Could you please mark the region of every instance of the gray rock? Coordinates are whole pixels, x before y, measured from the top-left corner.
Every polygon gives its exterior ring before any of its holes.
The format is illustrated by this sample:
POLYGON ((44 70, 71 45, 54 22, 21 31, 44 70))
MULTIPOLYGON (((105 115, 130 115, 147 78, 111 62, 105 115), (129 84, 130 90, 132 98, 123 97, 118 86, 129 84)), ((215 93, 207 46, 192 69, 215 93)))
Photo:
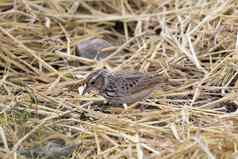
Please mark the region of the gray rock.
POLYGON ((90 59, 94 59, 99 60, 104 58, 108 56, 109 54, 107 52, 103 52, 102 50, 107 48, 112 47, 112 43, 111 45, 108 41, 102 39, 96 38, 92 39, 91 39, 83 41, 77 45, 76 46, 76 55, 82 57, 90 59))

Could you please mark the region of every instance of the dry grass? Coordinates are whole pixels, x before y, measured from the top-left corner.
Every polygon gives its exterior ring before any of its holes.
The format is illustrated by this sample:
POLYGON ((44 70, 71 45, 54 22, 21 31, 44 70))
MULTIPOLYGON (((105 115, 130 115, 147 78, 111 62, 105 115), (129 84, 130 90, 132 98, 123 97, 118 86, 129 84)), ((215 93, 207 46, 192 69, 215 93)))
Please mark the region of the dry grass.
POLYGON ((0 0, 0 7, 0 124, 0 158, 20 158, 16 154, 16 150, 32 146, 51 136, 64 135, 68 141, 80 144, 79 148, 71 158, 112 158, 183 159, 216 158, 223 159, 238 158, 238 114, 236 110, 237 106, 238 49, 238 0, 200 0, 196 1, 190 0, 84 0, 53 0, 49 1, 41 0, 0 0), (80 96, 77 91, 69 89, 72 84, 80 84, 84 76, 91 71, 103 66, 112 70, 133 69, 144 71, 162 71, 177 85, 166 84, 163 89, 156 91, 150 99, 140 102, 148 107, 142 112, 135 106, 129 106, 128 111, 120 107, 108 106, 104 109, 99 102, 102 98, 94 96, 80 96), (101 61, 89 60, 75 55, 74 46, 81 41, 92 37, 102 38, 112 43, 117 49, 106 58, 101 61), (82 76, 78 80, 76 76, 82 76))

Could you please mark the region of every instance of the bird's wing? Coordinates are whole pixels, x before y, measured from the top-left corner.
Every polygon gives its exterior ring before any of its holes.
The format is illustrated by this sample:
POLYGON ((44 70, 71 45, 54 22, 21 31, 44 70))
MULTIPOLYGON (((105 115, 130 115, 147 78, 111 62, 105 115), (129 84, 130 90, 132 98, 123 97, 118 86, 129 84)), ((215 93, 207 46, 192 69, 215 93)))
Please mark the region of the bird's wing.
POLYGON ((126 73, 124 72, 118 72, 114 74, 115 77, 113 83, 115 84, 114 86, 117 91, 117 95, 120 96, 125 96, 130 95, 130 90, 136 86, 140 79, 141 80, 144 76, 144 74, 140 72, 129 72, 131 73, 127 72, 126 73))
POLYGON ((128 93, 130 94, 134 94, 140 92, 144 90, 148 90, 150 89, 152 90, 156 88, 156 86, 158 86, 163 80, 163 78, 161 76, 155 75, 144 74, 143 76, 133 77, 135 78, 131 77, 127 78, 128 84, 130 86, 132 86, 128 93))
POLYGON ((159 74, 154 74, 138 72, 120 72, 115 74, 117 81, 118 84, 116 86, 118 91, 118 95, 130 95, 138 93, 144 90, 148 90, 150 89, 152 90, 156 88, 159 84, 160 83, 164 82, 166 80, 159 74))
MULTIPOLYGON (((118 94, 125 95, 129 95, 133 94, 137 92, 139 92, 143 89, 147 89, 147 85, 145 85, 145 82, 149 84, 150 84, 149 79, 146 78, 150 77, 146 74, 139 72, 128 72, 124 73, 118 73, 116 74, 118 81, 117 89, 119 90, 118 94)), ((149 86, 148 86, 149 89, 151 87, 149 86)))

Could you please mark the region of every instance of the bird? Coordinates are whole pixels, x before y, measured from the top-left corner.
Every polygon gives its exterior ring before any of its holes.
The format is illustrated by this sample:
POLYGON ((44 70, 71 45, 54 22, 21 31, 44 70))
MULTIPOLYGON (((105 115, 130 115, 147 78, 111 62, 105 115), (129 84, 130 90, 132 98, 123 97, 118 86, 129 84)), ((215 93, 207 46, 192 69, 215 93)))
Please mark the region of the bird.
POLYGON ((154 73, 145 73, 134 71, 125 71, 113 72, 107 69, 99 69, 95 71, 94 71, 87 76, 85 80, 84 88, 82 92, 82 96, 83 95, 92 91, 96 91, 99 95, 103 96, 109 103, 120 105, 128 104, 132 104, 137 102, 146 98, 156 89, 157 89, 159 84, 164 80, 161 75, 162 74, 154 73))

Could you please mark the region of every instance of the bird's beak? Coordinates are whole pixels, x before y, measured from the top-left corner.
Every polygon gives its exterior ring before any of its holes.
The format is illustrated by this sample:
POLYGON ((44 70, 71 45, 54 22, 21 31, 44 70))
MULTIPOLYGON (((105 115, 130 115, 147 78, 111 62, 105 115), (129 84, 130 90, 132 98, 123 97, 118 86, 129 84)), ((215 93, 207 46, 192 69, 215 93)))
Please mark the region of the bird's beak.
POLYGON ((86 84, 84 88, 83 87, 82 95, 85 95, 88 91, 89 93, 89 88, 86 84))

